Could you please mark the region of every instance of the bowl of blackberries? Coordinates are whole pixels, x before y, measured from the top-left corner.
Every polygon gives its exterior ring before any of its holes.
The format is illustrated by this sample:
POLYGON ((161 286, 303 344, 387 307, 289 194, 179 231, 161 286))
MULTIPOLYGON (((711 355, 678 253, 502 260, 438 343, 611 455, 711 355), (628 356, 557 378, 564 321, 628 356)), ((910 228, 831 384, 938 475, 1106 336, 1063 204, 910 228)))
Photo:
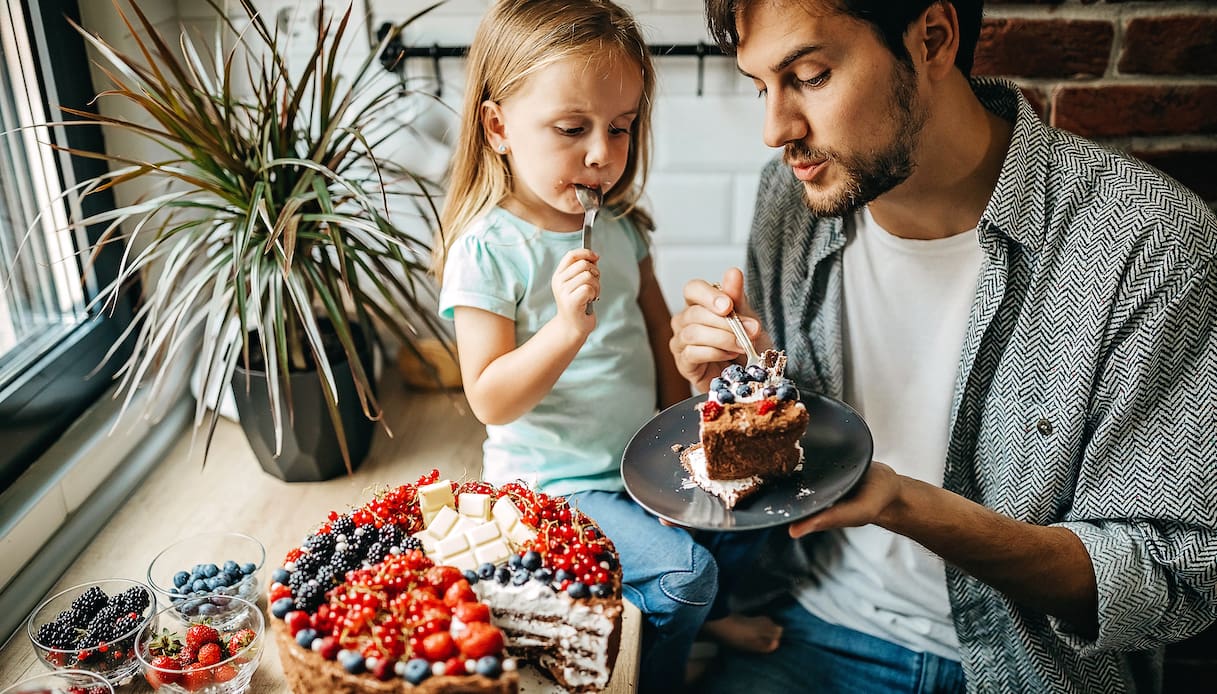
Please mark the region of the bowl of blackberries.
POLYGON ((40 660, 53 669, 81 670, 96 673, 115 685, 122 685, 130 681, 140 668, 135 655, 136 633, 155 618, 155 602, 153 592, 144 583, 123 579, 109 579, 81 584, 55 594, 36 607, 27 622, 27 631, 34 650, 40 660))
POLYGON ((259 665, 264 648, 265 621, 261 610, 255 603, 233 596, 216 596, 225 618, 221 627, 211 616, 187 616, 173 606, 166 607, 157 616, 156 624, 150 624, 139 632, 136 652, 146 680, 155 690, 169 692, 205 692, 209 694, 237 694, 248 691, 253 674, 259 665))
POLYGON ((20 680, 1 690, 0 694, 113 694, 114 690, 111 684, 104 677, 87 671, 75 670, 59 670, 48 673, 43 673, 20 680))
POLYGON ((185 617, 206 617, 219 620, 230 604, 225 598, 236 597, 255 603, 260 595, 258 574, 265 562, 265 549, 257 539, 241 533, 231 532, 217 532, 197 535, 179 540, 158 553, 148 568, 148 581, 165 604, 176 609, 185 617))

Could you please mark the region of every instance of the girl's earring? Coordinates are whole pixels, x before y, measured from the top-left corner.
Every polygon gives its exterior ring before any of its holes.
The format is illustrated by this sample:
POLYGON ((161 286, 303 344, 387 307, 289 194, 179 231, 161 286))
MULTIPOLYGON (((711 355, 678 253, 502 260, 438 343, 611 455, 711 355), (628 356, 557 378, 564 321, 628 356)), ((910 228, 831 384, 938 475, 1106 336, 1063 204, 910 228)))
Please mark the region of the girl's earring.
POLYGON ((505 143, 501 143, 498 147, 497 150, 499 154, 505 154, 507 151, 507 146, 505 143))

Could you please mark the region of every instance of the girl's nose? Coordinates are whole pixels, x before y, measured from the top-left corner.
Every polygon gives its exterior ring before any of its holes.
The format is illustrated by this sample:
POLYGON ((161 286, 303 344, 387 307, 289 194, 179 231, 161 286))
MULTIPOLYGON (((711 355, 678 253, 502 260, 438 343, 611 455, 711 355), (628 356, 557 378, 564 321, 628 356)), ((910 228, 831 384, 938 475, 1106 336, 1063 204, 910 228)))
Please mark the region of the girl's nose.
POLYGON ((611 154, 610 149, 610 145, 607 134, 591 135, 587 143, 587 151, 585 157, 585 162, 588 167, 603 167, 609 162, 611 154))

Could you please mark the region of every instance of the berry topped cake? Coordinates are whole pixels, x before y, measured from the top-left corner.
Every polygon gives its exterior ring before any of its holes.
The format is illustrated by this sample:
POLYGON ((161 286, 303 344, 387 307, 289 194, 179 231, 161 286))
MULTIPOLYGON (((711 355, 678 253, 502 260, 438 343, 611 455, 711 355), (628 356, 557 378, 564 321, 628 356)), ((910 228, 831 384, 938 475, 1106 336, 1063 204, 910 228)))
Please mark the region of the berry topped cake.
POLYGON ((761 363, 743 367, 735 363, 723 370, 721 376, 712 380, 707 400, 700 404, 699 442, 683 450, 679 456, 693 483, 721 499, 728 509, 760 489, 765 482, 793 474, 804 459, 800 442, 809 422, 809 415, 793 382, 784 378, 786 356, 779 351, 768 350, 761 355, 761 363))
POLYGON ((621 576, 615 548, 594 523, 560 497, 551 497, 515 482, 496 488, 484 482, 454 483, 433 471, 416 482, 380 492, 375 499, 349 514, 331 513, 275 571, 268 601, 285 675, 294 692, 515 692, 518 688, 517 662, 533 663, 570 691, 594 691, 607 686, 619 645, 622 609, 621 576))

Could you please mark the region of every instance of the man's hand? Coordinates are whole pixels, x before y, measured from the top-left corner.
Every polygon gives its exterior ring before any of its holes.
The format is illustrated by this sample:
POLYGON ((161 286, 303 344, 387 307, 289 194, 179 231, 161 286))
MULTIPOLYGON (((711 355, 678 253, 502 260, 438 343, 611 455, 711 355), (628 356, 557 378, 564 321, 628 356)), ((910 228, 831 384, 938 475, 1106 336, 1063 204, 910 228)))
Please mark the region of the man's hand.
POLYGON ((873 524, 916 541, 926 549, 1025 606, 1061 618, 1089 639, 1098 634, 1097 583, 1088 551, 1076 534, 1064 527, 1044 526, 1018 521, 940 487, 898 473, 883 463, 873 462, 853 493, 832 507, 788 527, 791 537, 832 529, 873 524))
POLYGON ((886 464, 874 461, 852 493, 829 508, 789 526, 789 534, 796 538, 814 532, 846 527, 858 527, 870 524, 883 526, 885 514, 899 498, 903 478, 886 464))
POLYGON ((721 287, 699 280, 689 281, 684 290, 686 308, 672 317, 673 336, 670 346, 681 374, 700 391, 708 390, 709 382, 721 373, 722 369, 741 358, 743 351, 724 319, 734 309, 741 318, 743 326, 759 352, 771 348, 771 340, 761 330, 760 324, 743 296, 743 276, 739 268, 731 268, 725 273, 721 287))

